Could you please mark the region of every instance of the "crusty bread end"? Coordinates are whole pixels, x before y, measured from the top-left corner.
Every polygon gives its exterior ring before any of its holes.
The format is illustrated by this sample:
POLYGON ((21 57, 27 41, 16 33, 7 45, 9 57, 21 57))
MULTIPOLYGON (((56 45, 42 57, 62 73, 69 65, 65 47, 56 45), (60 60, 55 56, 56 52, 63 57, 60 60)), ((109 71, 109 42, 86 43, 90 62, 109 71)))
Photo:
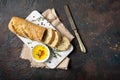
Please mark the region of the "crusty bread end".
POLYGON ((64 36, 63 36, 60 43, 57 47, 57 50, 63 51, 68 49, 70 45, 70 42, 68 38, 64 36))

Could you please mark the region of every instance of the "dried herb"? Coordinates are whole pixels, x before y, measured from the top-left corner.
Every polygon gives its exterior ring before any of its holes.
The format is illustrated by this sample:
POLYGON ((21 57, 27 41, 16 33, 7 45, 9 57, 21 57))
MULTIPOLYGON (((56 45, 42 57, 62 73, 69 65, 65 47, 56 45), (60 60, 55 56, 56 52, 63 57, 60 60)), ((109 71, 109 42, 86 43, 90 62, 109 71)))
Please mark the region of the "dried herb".
POLYGON ((57 58, 57 56, 61 57, 61 55, 57 52, 54 51, 53 53, 53 57, 57 58))
POLYGON ((44 21, 44 17, 40 17, 34 20, 32 20, 32 22, 39 21, 44 21))
POLYGON ((35 22, 37 20, 32 20, 32 22, 35 22))
POLYGON ((40 17, 35 20, 42 21, 45 19, 43 17, 40 17))
POLYGON ((27 42, 27 44, 32 44, 32 42, 27 42))

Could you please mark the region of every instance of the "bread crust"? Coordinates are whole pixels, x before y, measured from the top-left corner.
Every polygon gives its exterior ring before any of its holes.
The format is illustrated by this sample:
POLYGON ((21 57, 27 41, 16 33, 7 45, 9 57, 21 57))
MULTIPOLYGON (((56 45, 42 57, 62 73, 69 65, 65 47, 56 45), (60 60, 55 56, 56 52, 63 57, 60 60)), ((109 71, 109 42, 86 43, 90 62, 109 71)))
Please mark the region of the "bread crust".
POLYGON ((57 46, 58 46, 59 42, 60 44, 61 36, 59 32, 55 31, 55 36, 54 41, 49 45, 54 48, 57 46))
POLYGON ((44 37, 42 41, 46 44, 48 45, 52 43, 53 42, 55 37, 55 33, 54 30, 49 28, 49 29, 46 30, 44 37))
POLYGON ((70 45, 70 42, 68 38, 64 36, 63 36, 60 43, 57 47, 57 50, 62 51, 63 51, 68 49, 70 45))
POLYGON ((16 34, 17 35, 21 36, 26 38, 27 37, 33 40, 36 40, 39 41, 37 40, 41 41, 43 37, 44 33, 46 30, 47 29, 41 26, 39 26, 28 21, 22 18, 18 17, 12 17, 12 18, 9 23, 8 26, 9 30, 16 34))

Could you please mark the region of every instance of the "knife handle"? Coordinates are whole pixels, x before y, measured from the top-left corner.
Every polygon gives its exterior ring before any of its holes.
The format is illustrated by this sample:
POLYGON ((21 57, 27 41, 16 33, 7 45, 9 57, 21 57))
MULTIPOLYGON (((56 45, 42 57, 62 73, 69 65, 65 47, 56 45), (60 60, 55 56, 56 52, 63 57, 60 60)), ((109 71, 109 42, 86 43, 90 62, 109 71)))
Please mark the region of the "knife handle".
POLYGON ((86 49, 77 31, 78 30, 74 30, 74 32, 78 41, 81 52, 86 53, 86 49))

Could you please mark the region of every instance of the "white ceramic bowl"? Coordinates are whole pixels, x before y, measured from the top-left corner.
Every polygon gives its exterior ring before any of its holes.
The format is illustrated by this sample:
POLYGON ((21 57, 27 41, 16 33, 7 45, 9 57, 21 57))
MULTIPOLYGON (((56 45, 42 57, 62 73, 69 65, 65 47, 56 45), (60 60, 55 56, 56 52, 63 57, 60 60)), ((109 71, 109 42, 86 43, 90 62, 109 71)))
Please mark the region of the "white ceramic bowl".
POLYGON ((31 53, 32 59, 36 62, 41 62, 39 63, 44 62, 48 60, 50 56, 50 51, 48 47, 49 46, 44 45, 46 44, 41 43, 36 45, 35 45, 32 50, 31 53), (48 55, 44 58, 46 59, 41 60, 37 60, 33 55, 33 51, 36 46, 38 46, 39 45, 43 46, 47 49, 47 53, 48 55))

